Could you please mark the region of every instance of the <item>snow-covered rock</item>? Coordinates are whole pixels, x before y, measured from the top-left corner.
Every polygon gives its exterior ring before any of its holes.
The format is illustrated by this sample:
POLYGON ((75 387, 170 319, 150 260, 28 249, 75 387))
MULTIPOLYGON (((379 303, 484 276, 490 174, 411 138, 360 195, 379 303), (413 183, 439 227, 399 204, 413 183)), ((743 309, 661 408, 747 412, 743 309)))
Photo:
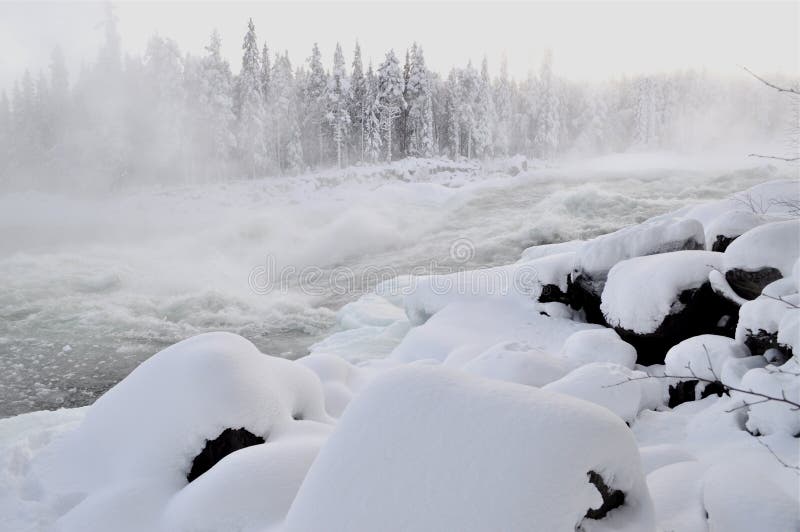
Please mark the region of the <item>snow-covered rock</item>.
MULTIPOLYGON (((630 258, 684 250, 704 249, 704 234, 702 224, 695 219, 667 219, 653 220, 638 225, 630 226, 609 234, 598 237, 587 242, 577 251, 575 273, 595 281, 602 281, 615 264, 630 258)), ((599 294, 600 290, 594 292, 599 294)))
POLYGON ((565 342, 561 355, 574 365, 578 366, 594 362, 608 362, 618 364, 632 370, 636 362, 636 351, 634 347, 622 340, 613 329, 605 328, 582 330, 572 334, 565 342))
POLYGON ((529 247, 522 252, 519 262, 524 263, 547 256, 578 251, 585 241, 580 240, 571 240, 571 241, 548 244, 542 244, 529 247))
POLYGON ((795 532, 800 529, 800 508, 797 501, 781 490, 768 476, 746 464, 736 463, 726 463, 709 468, 703 478, 703 505, 708 515, 708 531, 743 532, 761 531, 780 532, 795 532))
MULTIPOLYGON (((800 411, 795 407, 784 402, 771 400, 763 401, 763 397, 744 393, 735 393, 735 397, 749 404, 748 411, 747 427, 751 432, 761 435, 768 435, 777 433, 790 435, 796 438, 800 437, 800 411)), ((784 397, 795 404, 800 404, 800 364, 795 356, 779 368, 772 366, 753 369, 746 373, 742 379, 740 389, 752 391, 771 397, 780 399, 784 397)))
POLYGON ((326 415, 319 381, 311 371, 290 361, 261 354, 249 341, 231 333, 208 333, 180 342, 151 357, 89 407, 81 426, 40 456, 34 467, 36 477, 54 493, 69 494, 72 503, 60 508, 61 517, 58 525, 61 530, 205 530, 264 527, 282 520, 306 470, 330 430, 331 419, 326 415))
POLYGON ((596 362, 579 367, 560 379, 545 386, 545 390, 561 393, 582 399, 602 406, 613 412, 628 423, 632 422, 640 411, 646 407, 650 401, 648 395, 649 388, 646 380, 630 380, 646 377, 645 373, 631 370, 617 364, 596 362))
POLYGON ((620 262, 611 269, 602 297, 601 309, 608 323, 615 328, 622 338, 636 347, 640 363, 661 362, 667 350, 682 340, 698 334, 733 331, 737 306, 717 294, 711 288, 708 280, 710 272, 721 267, 722 253, 688 250, 634 258, 620 262))
POLYGON ((765 215, 759 215, 751 211, 736 210, 726 212, 713 219, 710 223, 705 226, 705 236, 706 248, 712 251, 724 252, 730 244, 738 237, 751 229, 769 221, 765 215))
MULTIPOLYGON (((654 530, 652 510, 634 440, 624 423, 610 412, 583 401, 527 387, 475 378, 441 369, 425 367, 407 367, 391 371, 376 379, 351 403, 308 474, 286 518, 287 532, 373 530, 458 530, 463 532, 494 530, 566 530, 647 532, 654 530), (587 517, 590 509, 602 508, 603 498, 591 478, 603 480, 610 494, 618 490, 624 495, 624 503, 598 519, 587 517)), ((620 502, 618 495, 608 497, 610 507, 620 502)))
POLYGON ((314 353, 296 360, 297 364, 307 367, 317 375, 321 383, 325 401, 325 406, 327 413, 335 418, 339 417, 356 392, 362 387, 368 378, 365 370, 355 366, 338 356, 321 353, 314 353))
POLYGON ((743 234, 728 247, 724 254, 723 265, 726 278, 735 292, 745 299, 753 299, 759 295, 764 287, 775 280, 792 275, 792 269, 800 254, 800 219, 796 219, 760 225, 743 234))
MULTIPOLYGON (((461 366, 461 370, 483 377, 526 385, 539 387, 563 377, 570 369, 569 365, 563 359, 549 354, 541 349, 522 342, 503 342, 493 346, 461 366)), ((446 365, 454 365, 452 359, 448 358, 445 362, 446 365)))
POLYGON ((720 394, 724 391, 722 377, 726 366, 731 360, 749 357, 750 351, 746 346, 730 338, 716 335, 705 334, 689 338, 672 347, 665 356, 666 374, 678 377, 669 387, 670 395, 669 405, 673 407, 684 402, 696 400, 714 394, 720 394))
POLYGON ((762 295, 755 299, 746 303, 740 308, 739 317, 735 336, 738 341, 747 345, 753 354, 762 355, 773 349, 781 352, 779 358, 788 358, 797 344, 797 316, 800 312, 800 295, 795 293, 787 295, 762 295))

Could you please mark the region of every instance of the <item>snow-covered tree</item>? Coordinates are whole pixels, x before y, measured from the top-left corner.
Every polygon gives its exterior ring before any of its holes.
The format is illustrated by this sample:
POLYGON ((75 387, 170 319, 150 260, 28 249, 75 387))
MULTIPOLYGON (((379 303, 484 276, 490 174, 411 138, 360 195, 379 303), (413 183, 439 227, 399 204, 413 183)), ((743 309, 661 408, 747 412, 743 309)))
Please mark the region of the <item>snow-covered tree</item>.
POLYGON ((403 75, 398 61, 394 51, 390 50, 386 55, 384 61, 378 69, 378 111, 385 148, 385 156, 387 161, 391 161, 393 154, 393 145, 392 134, 396 120, 401 114, 406 105, 403 98, 404 86, 403 75))
POLYGON ((238 93, 237 128, 236 134, 238 150, 246 172, 251 177, 255 177, 266 165, 266 157, 267 151, 264 133, 264 109, 261 80, 261 72, 259 52, 254 22, 250 19, 242 47, 243 51, 242 66, 238 79, 237 89, 238 93))
POLYGON ((355 46, 350 83, 350 88, 348 104, 352 135, 352 145, 357 148, 358 158, 360 161, 364 161, 366 135, 365 130, 367 103, 367 81, 364 75, 360 44, 356 42, 355 46))
POLYGON ((475 147, 476 154, 482 157, 487 157, 492 155, 493 151, 493 135, 495 127, 496 119, 495 109, 492 95, 491 82, 488 71, 488 62, 485 56, 481 66, 481 71, 477 90, 476 103, 475 147))
POLYGON ((420 157, 430 157, 433 153, 433 105, 430 75, 425 64, 422 48, 414 42, 409 55, 409 66, 406 85, 405 98, 408 106, 407 133, 408 155, 420 157))
POLYGON ((365 147, 364 158, 372 163, 379 159, 382 148, 382 141, 379 100, 379 88, 378 79, 373 70, 372 64, 370 61, 366 77, 366 88, 364 117, 365 147))
POLYGON ((313 152, 317 166, 323 163, 325 155, 325 130, 324 126, 327 122, 327 106, 326 95, 328 83, 327 74, 322 64, 321 54, 317 43, 313 43, 312 54, 308 60, 309 71, 305 81, 306 121, 309 126, 310 134, 316 137, 317 145, 313 152))
POLYGON ((512 126, 513 114, 513 89, 508 73, 507 57, 503 56, 500 68, 500 73, 494 84, 494 106, 496 115, 496 119, 493 137, 495 153, 505 155, 509 154, 511 147, 512 126))
POLYGON ((344 57, 341 46, 337 43, 334 55, 333 66, 327 89, 328 105, 327 117, 332 130, 332 137, 336 147, 337 161, 337 167, 342 168, 342 158, 346 151, 346 143, 348 138, 350 123, 350 116, 348 108, 349 81, 347 77, 344 57))
POLYGON ((551 50, 546 50, 540 70, 538 89, 538 114, 534 141, 538 154, 546 160, 555 156, 559 148, 559 139, 561 126, 560 105, 557 81, 554 76, 552 68, 553 60, 551 50))

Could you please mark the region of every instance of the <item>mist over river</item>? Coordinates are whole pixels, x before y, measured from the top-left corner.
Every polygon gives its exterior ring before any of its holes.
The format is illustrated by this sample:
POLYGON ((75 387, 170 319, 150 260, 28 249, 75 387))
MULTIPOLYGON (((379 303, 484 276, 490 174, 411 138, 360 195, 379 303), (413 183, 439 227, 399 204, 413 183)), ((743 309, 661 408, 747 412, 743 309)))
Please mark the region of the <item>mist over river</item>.
POLYGON ((720 198, 764 181, 796 176, 796 171, 741 158, 712 163, 655 156, 622 156, 549 168, 537 168, 533 165, 512 177, 507 165, 402 162, 395 165, 326 172, 298 177, 122 191, 107 195, 71 196, 29 192, 0 195, 0 416, 89 404, 156 351, 189 336, 211 330, 233 331, 251 340, 265 353, 291 358, 303 357, 310 345, 336 330, 336 309, 361 295, 358 286, 346 292, 303 293, 296 286, 261 294, 251 288, 251 272, 270 258, 276 268, 318 267, 322 277, 344 266, 359 271, 372 266, 406 273, 436 262, 447 265, 454 241, 468 241, 475 249, 466 266, 472 268, 514 262, 524 248, 537 244, 589 238, 694 203, 720 198))

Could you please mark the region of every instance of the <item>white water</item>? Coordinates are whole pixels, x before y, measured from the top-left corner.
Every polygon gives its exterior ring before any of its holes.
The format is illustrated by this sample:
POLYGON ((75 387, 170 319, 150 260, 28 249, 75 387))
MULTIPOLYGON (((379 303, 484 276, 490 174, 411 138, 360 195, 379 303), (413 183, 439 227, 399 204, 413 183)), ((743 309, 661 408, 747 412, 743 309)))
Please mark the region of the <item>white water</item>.
POLYGON ((250 338, 263 352, 294 358, 304 355, 309 344, 325 336, 335 324, 335 310, 360 293, 307 295, 295 289, 265 295, 254 292, 248 283, 250 272, 273 256, 278 266, 317 266, 326 274, 339 266, 394 268, 400 273, 436 260, 447 264, 451 243, 464 238, 473 243, 476 252, 468 267, 514 262, 525 247, 535 244, 591 237, 694 202, 723 197, 757 183, 795 174, 759 163, 727 160, 725 164, 631 156, 527 172, 511 177, 497 171, 503 165, 481 169, 467 165, 427 164, 428 172, 411 162, 393 165, 392 169, 364 169, 287 179, 129 191, 101 197, 69 197, 30 193, 0 196, 0 417, 40 409, 88 404, 154 352, 181 339, 207 330, 230 330, 250 338))

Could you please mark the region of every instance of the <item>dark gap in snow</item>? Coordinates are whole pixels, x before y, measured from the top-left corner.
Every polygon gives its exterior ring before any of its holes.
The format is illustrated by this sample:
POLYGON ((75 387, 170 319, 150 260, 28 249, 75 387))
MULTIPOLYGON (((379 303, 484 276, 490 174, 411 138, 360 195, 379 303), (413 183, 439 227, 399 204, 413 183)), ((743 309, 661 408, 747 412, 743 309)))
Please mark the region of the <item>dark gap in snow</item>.
POLYGON ((600 309, 601 299, 597 292, 602 292, 602 288, 596 282, 584 275, 579 274, 573 279, 573 275, 569 275, 567 279, 567 298, 570 306, 575 310, 584 310, 586 322, 605 326, 609 326, 600 309))
POLYGON ((619 490, 614 490, 607 485, 599 474, 594 471, 589 471, 588 474, 590 483, 595 486, 602 498, 602 503, 600 507, 595 509, 589 509, 586 514, 585 518, 597 520, 605 517, 610 511, 623 505, 625 501, 625 496, 623 492, 619 490))
POLYGON ((761 328, 756 332, 746 328, 745 345, 749 348, 752 355, 765 356, 772 365, 780 366, 792 357, 792 351, 790 347, 778 342, 778 335, 777 331, 767 331, 761 328))
POLYGON ((712 246, 711 251, 720 252, 724 252, 728 247, 737 237, 730 237, 722 235, 717 235, 715 240, 712 246))
POLYGON ((697 380, 688 380, 686 381, 681 381, 675 384, 669 386, 669 396, 668 407, 673 408, 683 403, 696 400, 696 386, 699 381, 697 380))
POLYGON ((773 267, 765 267, 751 272, 736 268, 726 271, 725 276, 726 280, 733 291, 741 297, 750 300, 757 298, 761 293, 764 287, 773 282, 783 277, 780 271, 773 267))
POLYGON ((247 447, 265 443, 264 438, 255 435, 243 428, 235 429, 227 428, 218 437, 213 440, 207 440, 204 448, 194 459, 190 470, 186 477, 188 482, 191 482, 213 467, 217 463, 229 454, 247 447))

